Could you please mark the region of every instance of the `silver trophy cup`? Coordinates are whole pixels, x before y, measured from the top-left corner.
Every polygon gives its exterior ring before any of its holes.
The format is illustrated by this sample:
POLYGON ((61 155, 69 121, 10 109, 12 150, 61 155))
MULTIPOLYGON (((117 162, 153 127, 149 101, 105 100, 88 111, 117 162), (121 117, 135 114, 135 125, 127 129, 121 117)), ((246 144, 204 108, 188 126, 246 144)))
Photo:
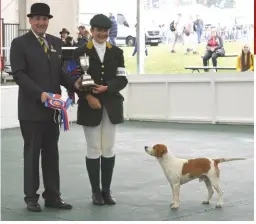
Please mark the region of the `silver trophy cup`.
POLYGON ((84 74, 82 76, 82 87, 85 88, 91 87, 96 85, 91 77, 87 72, 89 67, 89 57, 84 54, 84 56, 79 57, 80 63, 82 69, 84 74))

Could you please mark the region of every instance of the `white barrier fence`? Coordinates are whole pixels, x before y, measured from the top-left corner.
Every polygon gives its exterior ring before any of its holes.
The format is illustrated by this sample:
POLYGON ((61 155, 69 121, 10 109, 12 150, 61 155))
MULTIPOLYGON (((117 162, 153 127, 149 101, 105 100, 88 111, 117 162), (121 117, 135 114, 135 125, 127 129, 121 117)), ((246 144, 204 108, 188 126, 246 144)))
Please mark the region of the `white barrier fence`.
MULTIPOLYGON (((121 92, 125 98, 124 105, 124 114, 126 119, 141 120, 148 120, 172 122, 188 122, 223 123, 254 124, 254 72, 247 73, 236 73, 232 74, 218 73, 185 74, 169 75, 128 75, 129 83, 126 89, 121 92)), ((19 126, 17 118, 17 106, 18 86, 1 86, 1 129, 17 127, 19 126)), ((69 121, 76 121, 77 106, 75 106, 69 109, 69 121)), ((62 93, 66 94, 65 89, 62 93)))

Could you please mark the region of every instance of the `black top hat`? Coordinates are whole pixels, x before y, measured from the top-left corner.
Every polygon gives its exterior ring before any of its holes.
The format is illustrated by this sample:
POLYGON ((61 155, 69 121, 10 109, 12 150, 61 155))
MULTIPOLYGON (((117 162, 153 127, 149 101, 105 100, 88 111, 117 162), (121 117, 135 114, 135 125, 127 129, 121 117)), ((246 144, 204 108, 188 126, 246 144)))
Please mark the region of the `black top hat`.
POLYGON ((27 17, 38 16, 45 16, 49 18, 50 19, 54 17, 51 15, 50 14, 50 8, 47 4, 43 3, 34 3, 31 7, 30 14, 27 14, 27 17))
POLYGON ((112 27, 112 23, 110 19, 106 16, 102 14, 98 14, 94 16, 90 21, 90 25, 93 27, 101 28, 110 29, 112 27))
POLYGON ((65 28, 64 28, 58 33, 62 34, 63 33, 67 33, 69 36, 70 32, 65 28))

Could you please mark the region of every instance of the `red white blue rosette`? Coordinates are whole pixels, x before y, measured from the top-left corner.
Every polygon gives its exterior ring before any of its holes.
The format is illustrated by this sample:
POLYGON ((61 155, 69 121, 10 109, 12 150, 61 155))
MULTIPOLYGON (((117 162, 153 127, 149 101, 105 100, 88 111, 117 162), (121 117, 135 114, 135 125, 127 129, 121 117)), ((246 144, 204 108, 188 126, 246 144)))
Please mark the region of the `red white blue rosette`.
POLYGON ((47 99, 45 103, 45 106, 53 109, 59 110, 61 114, 61 122, 63 122, 64 126, 64 131, 70 130, 69 129, 69 125, 67 111, 68 107, 71 105, 72 101, 73 100, 69 98, 65 101, 63 100, 61 95, 58 94, 48 93, 52 98, 53 99, 47 99))

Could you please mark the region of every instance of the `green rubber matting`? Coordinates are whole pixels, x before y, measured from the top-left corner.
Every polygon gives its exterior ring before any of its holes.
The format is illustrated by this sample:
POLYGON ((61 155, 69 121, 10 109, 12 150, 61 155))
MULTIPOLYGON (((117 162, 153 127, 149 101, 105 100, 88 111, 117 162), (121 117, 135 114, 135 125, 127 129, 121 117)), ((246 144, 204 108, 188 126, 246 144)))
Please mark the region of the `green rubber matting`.
MULTIPOLYGON (((32 213, 27 211, 23 199, 23 143, 19 128, 2 130, 1 161, 1 220, 8 221, 44 221, 72 220, 77 221, 89 220, 108 221, 142 221, 171 220, 194 221, 245 221, 254 220, 254 164, 253 159, 254 155, 253 126, 193 124, 176 124, 168 123, 128 121, 118 127, 116 146, 116 163, 112 185, 112 192, 117 201, 116 206, 95 206, 91 204, 91 191, 85 164, 85 140, 83 131, 81 126, 73 124, 70 131, 61 133, 59 146, 60 160, 61 188, 62 198, 75 207, 70 211, 61 211, 54 209, 47 209, 43 207, 44 200, 40 198, 40 203, 43 209, 42 213, 32 213), (175 156, 184 158, 203 157, 211 157, 215 158, 226 157, 248 157, 246 161, 236 161, 220 164, 221 174, 221 186, 224 193, 224 207, 220 209, 214 209, 217 198, 216 192, 210 205, 204 205, 200 203, 207 198, 207 191, 203 182, 193 181, 181 186, 180 208, 176 210, 171 210, 169 205, 172 199, 172 192, 170 186, 161 169, 156 159, 146 154, 144 150, 144 145, 153 145, 157 143, 164 143, 175 156)), ((42 193, 43 185, 41 180, 41 186, 38 193, 42 193)))

